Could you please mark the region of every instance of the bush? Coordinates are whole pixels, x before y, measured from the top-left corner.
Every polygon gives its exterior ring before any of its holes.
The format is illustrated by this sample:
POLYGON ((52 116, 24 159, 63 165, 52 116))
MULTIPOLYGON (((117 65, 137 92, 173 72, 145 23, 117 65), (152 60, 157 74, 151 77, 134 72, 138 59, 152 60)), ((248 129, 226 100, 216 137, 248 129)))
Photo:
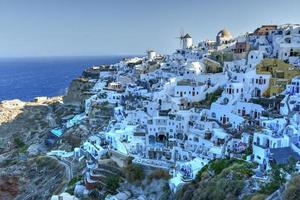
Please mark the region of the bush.
POLYGON ((254 165, 253 165, 249 163, 243 163, 239 164, 233 164, 231 168, 230 166, 230 169, 240 173, 245 176, 248 177, 252 177, 250 176, 254 175, 254 173, 252 169, 254 165))
POLYGON ((223 91, 223 89, 222 88, 218 88, 217 90, 212 93, 207 93, 206 96, 205 100, 199 102, 199 105, 204 105, 209 106, 218 99, 221 95, 223 91))
POLYGON ((300 186, 299 188, 300 182, 300 174, 298 174, 294 176, 289 183, 285 191, 284 192, 284 199, 287 200, 296 200, 300 199, 300 186))
POLYGON ((170 175, 169 175, 168 171, 163 170, 159 169, 155 170, 148 176, 148 181, 151 182, 152 182, 153 179, 157 180, 161 179, 168 180, 170 179, 170 175))
POLYGON ((19 148, 19 153, 25 153, 27 150, 29 146, 27 145, 23 145, 23 146, 19 148))
POLYGON ((69 181, 68 186, 73 186, 79 181, 82 179, 82 176, 76 176, 74 177, 69 181))
POLYGON ((271 182, 268 183, 264 185, 258 193, 261 194, 269 195, 271 194, 280 188, 281 185, 285 183, 285 180, 284 175, 281 171, 281 168, 277 165, 273 165, 272 168, 271 178, 271 182))
POLYGON ((291 157, 288 159, 288 163, 283 166, 283 169, 290 174, 294 173, 296 170, 296 166, 297 160, 295 158, 291 157))
POLYGON ((213 170, 216 175, 221 173, 223 170, 224 169, 228 167, 235 161, 237 160, 234 159, 217 159, 213 161, 212 161, 209 166, 210 166, 210 169, 213 170))
POLYGON ((260 194, 264 194, 269 195, 276 191, 278 188, 279 190, 280 184, 274 181, 273 181, 269 183, 268 183, 264 186, 263 186, 259 192, 260 194))
POLYGON ((115 193, 119 186, 119 183, 120 181, 118 176, 109 176, 107 177, 106 177, 105 181, 107 188, 107 189, 113 193, 115 193))
POLYGON ((124 171, 125 171, 125 174, 128 181, 131 182, 140 181, 144 179, 145 177, 144 171, 143 170, 141 166, 133 164, 131 164, 127 166, 124 171))
POLYGON ((245 185, 245 181, 251 176, 253 175, 253 170, 252 172, 253 165, 246 162, 242 160, 234 159, 215 159, 209 163, 199 171, 196 177, 195 181, 182 187, 176 194, 177 199, 198 200, 211 200, 220 199, 225 200, 238 199, 238 197, 241 193, 245 185))
POLYGON ((24 146, 25 146, 25 144, 21 138, 17 137, 15 137, 14 140, 14 144, 19 148, 20 148, 24 146))
POLYGON ((253 196, 252 196, 251 200, 265 200, 267 196, 262 194, 257 194, 253 196))
POLYGON ((202 179, 202 177, 203 173, 207 171, 208 170, 208 166, 210 165, 206 165, 202 168, 200 169, 202 170, 199 170, 196 176, 195 181, 201 181, 202 179))

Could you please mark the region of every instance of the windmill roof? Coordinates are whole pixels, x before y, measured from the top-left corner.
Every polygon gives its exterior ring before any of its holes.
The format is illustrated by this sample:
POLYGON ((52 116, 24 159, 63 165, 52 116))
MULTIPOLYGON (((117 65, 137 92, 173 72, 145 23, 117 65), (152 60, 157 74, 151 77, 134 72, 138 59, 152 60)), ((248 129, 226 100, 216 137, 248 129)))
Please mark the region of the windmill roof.
POLYGON ((188 38, 192 38, 188 33, 182 38, 186 38, 184 39, 188 38))

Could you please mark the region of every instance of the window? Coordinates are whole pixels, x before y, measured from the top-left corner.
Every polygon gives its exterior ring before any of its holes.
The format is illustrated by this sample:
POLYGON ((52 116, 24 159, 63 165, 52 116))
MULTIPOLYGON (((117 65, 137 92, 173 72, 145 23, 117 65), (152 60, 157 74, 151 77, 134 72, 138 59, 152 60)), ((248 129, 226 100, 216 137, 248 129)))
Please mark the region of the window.
POLYGON ((216 118, 216 113, 214 111, 212 114, 213 119, 214 118, 216 118))

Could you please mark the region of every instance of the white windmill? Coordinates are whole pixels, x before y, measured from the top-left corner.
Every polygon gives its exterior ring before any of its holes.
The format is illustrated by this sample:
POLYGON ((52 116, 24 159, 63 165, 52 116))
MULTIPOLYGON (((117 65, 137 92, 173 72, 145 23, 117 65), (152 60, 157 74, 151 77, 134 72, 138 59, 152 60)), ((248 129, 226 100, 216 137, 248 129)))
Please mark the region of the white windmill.
POLYGON ((180 45, 182 45, 182 49, 188 49, 192 47, 192 38, 187 32, 186 35, 182 29, 180 32, 180 36, 176 38, 180 39, 180 45))
POLYGON ((148 51, 147 49, 147 56, 149 60, 154 60, 157 55, 157 53, 153 50, 149 49, 148 51))

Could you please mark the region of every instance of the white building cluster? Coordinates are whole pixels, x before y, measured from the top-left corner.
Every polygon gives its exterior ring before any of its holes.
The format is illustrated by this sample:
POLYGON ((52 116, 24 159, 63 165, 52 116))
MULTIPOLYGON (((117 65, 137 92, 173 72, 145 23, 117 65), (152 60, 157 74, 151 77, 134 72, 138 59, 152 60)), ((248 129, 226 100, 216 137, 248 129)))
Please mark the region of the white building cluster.
MULTIPOLYGON (((216 41, 211 40, 203 41, 196 46, 188 33, 182 37, 182 47, 169 56, 160 55, 152 50, 148 51, 146 57, 126 59, 102 71, 93 90, 94 95, 86 101, 86 115, 93 109, 91 105, 101 102, 107 102, 115 106, 113 119, 104 131, 95 135, 104 135, 109 145, 109 149, 118 153, 123 156, 132 156, 137 164, 158 168, 169 169, 173 177, 170 181, 170 186, 174 191, 183 182, 193 179, 199 170, 211 160, 228 156, 242 158, 247 148, 254 149, 246 160, 255 162, 259 164, 259 170, 264 171, 270 168, 272 163, 286 163, 290 157, 300 160, 299 126, 300 118, 300 80, 299 76, 293 78, 282 93, 277 95, 285 96, 278 106, 278 114, 274 114, 276 100, 274 96, 262 99, 264 95, 270 88, 270 83, 274 78, 271 73, 258 73, 256 68, 265 58, 282 60, 296 68, 300 67, 300 25, 266 25, 259 28, 252 33, 248 33, 242 36, 235 37, 226 29, 220 31, 216 37, 216 41)), ((83 143, 86 150, 91 151, 94 156, 99 156, 104 151, 97 142, 83 143), (99 148, 98 154, 94 151, 99 148)))

